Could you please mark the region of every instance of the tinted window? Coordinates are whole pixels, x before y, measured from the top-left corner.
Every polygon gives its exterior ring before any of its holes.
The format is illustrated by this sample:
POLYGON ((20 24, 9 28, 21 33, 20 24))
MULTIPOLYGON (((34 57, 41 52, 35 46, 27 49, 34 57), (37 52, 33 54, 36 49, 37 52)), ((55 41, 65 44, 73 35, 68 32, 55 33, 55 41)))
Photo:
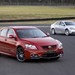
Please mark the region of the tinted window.
POLYGON ((46 37, 47 35, 40 30, 38 29, 17 29, 16 31, 19 37, 22 38, 35 38, 46 37))
POLYGON ((15 33, 13 29, 9 29, 7 36, 8 38, 9 36, 10 35, 14 35, 15 37, 15 33))
POLYGON ((6 37, 7 31, 9 29, 4 29, 2 30, 1 31, 0 36, 2 36, 6 37))

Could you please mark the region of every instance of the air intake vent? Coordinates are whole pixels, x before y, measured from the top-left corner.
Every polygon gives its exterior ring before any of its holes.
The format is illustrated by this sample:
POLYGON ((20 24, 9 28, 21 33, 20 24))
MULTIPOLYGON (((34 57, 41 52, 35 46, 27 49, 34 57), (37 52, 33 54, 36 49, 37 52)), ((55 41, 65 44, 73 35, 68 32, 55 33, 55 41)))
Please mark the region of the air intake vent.
POLYGON ((51 45, 49 46, 43 46, 41 47, 45 50, 52 50, 56 48, 56 45, 51 45))

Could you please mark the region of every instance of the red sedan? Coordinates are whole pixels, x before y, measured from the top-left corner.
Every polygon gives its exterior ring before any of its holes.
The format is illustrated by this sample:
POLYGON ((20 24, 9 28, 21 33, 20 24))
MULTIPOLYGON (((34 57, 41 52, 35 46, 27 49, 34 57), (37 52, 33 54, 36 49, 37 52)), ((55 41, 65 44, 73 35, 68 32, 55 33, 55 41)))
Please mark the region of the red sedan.
POLYGON ((0 30, 0 54, 3 54, 11 56, 16 57, 18 61, 22 62, 28 59, 47 59, 56 58, 56 59, 60 58, 63 54, 63 50, 62 43, 59 41, 50 37, 43 32, 39 29, 35 27, 31 26, 10 26, 12 27, 7 27, 0 30))

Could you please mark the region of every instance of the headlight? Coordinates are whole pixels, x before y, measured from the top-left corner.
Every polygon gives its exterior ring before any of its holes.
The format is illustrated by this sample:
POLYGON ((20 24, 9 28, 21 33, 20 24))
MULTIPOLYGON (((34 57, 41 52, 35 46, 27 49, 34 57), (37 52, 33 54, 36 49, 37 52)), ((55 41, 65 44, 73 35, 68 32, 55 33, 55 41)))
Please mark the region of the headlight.
POLYGON ((75 30, 75 28, 70 27, 72 28, 69 29, 74 30, 75 30))
POLYGON ((63 48, 62 43, 58 40, 55 41, 59 44, 56 46, 60 49, 62 49, 63 48))
POLYGON ((27 44, 25 44, 26 49, 37 49, 35 45, 27 44))

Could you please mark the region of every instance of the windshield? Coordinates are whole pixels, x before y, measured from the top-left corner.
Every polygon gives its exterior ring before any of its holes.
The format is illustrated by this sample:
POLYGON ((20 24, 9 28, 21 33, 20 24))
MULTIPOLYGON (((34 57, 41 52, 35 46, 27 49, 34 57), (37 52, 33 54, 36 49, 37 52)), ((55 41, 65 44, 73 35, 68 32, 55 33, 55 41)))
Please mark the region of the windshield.
POLYGON ((46 37, 47 35, 40 30, 38 29, 32 28, 34 29, 17 29, 16 31, 19 37, 22 38, 35 38, 46 37))
POLYGON ((69 26, 70 25, 75 25, 75 22, 65 22, 65 24, 69 26))

